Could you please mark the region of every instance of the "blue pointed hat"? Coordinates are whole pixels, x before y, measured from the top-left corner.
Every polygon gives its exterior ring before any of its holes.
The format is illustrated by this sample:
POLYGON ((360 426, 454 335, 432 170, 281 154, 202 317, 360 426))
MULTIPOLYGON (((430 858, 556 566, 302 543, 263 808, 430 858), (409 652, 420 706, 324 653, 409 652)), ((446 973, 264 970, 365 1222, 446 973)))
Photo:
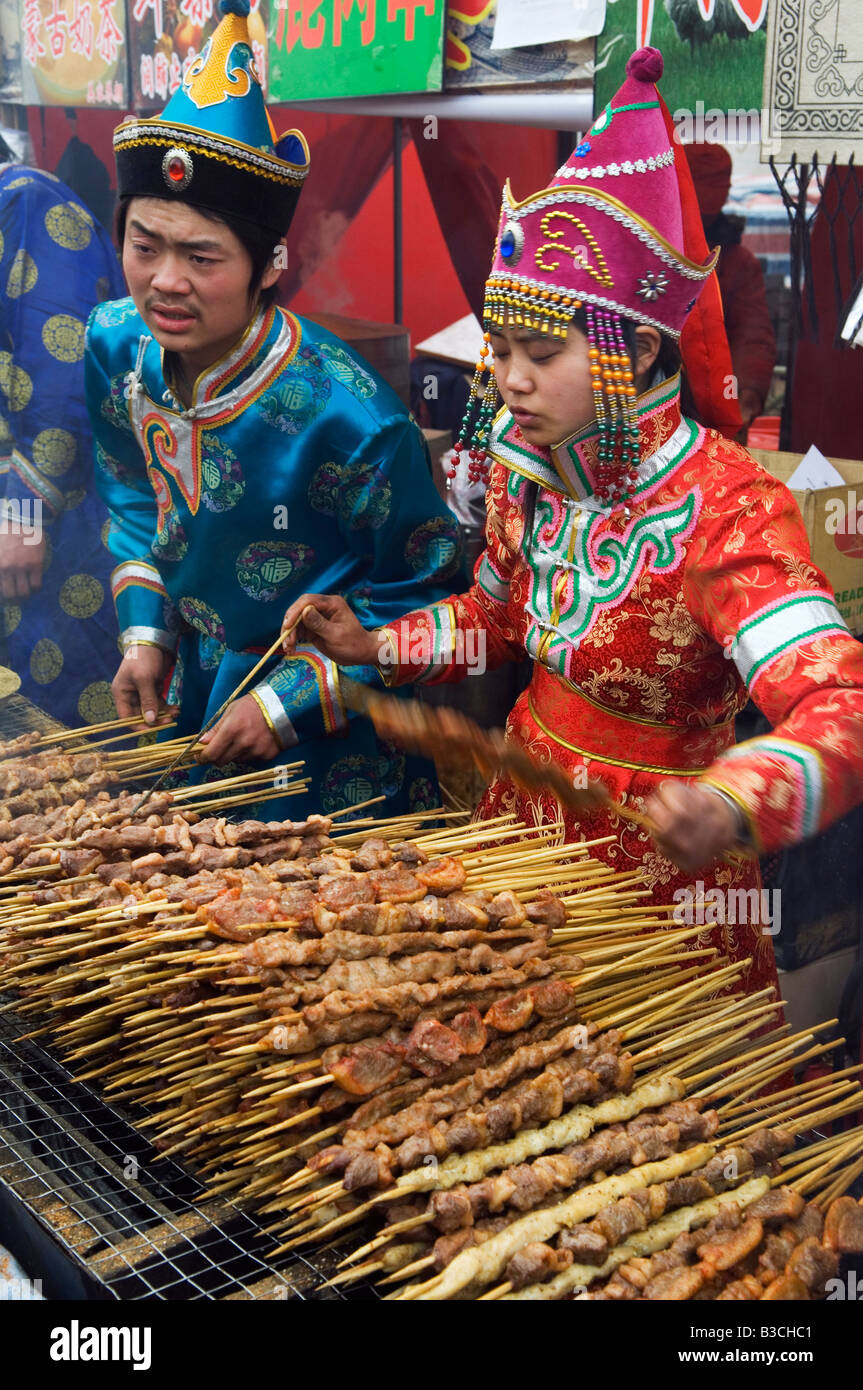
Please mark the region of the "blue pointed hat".
POLYGON ((278 239, 287 231, 309 168, 309 152, 304 136, 293 129, 276 140, 254 61, 247 25, 248 0, 221 0, 222 19, 201 53, 185 72, 181 85, 159 118, 143 119, 128 116, 113 133, 119 197, 146 196, 191 203, 222 216, 239 217, 272 230, 278 239))

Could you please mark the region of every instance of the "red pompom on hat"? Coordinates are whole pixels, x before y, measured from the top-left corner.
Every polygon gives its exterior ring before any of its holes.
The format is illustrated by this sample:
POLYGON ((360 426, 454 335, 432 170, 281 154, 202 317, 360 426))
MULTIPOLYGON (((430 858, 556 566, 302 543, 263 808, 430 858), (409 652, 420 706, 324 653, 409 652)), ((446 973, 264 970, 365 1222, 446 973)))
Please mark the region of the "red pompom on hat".
POLYGON ((638 80, 649 83, 656 83, 663 74, 664 64, 661 51, 654 47, 647 46, 634 52, 627 61, 626 68, 627 75, 638 80))
POLYGON ((741 424, 736 402, 723 397, 732 369, 714 268, 719 255, 707 248, 689 169, 666 106, 654 84, 664 70, 660 50, 648 46, 633 53, 626 64, 626 79, 548 186, 519 202, 506 182, 494 260, 486 290, 485 317, 488 327, 523 324, 562 337, 573 314, 589 305, 653 327, 679 341, 689 318, 693 320, 682 342, 683 360, 704 423, 734 433, 741 424), (702 312, 692 314, 706 285, 702 312))

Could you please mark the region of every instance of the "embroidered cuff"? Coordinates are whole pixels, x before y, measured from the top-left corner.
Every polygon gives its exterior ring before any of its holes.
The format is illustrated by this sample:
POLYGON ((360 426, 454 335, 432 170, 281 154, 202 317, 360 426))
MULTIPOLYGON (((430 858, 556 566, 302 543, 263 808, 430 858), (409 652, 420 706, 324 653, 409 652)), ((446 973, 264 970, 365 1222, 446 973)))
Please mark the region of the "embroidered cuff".
POLYGON ((60 514, 65 508, 65 497, 62 491, 14 447, 8 459, 8 471, 6 491, 7 499, 17 498, 19 505, 22 499, 26 501, 33 499, 41 504, 47 510, 50 519, 60 514))
POLYGON ((379 655, 375 667, 386 687, 391 687, 396 684, 398 673, 398 646, 397 639, 392 629, 385 627, 378 629, 379 647, 379 655))
POLYGON ((254 687, 251 693, 262 712, 267 724, 279 743, 281 750, 298 744, 299 739, 292 723, 285 711, 281 701, 275 691, 266 682, 254 687))
POLYGON ((123 655, 127 654, 128 649, 136 645, 144 645, 160 647, 172 654, 176 652, 178 641, 177 636, 166 630, 144 625, 137 625, 125 628, 121 635, 121 643, 123 655))

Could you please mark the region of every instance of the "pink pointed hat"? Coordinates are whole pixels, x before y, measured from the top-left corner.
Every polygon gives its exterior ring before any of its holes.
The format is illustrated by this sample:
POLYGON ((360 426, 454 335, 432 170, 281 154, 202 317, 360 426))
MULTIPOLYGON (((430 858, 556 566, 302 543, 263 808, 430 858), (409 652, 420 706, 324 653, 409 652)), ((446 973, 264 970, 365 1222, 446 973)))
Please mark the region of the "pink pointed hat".
POLYGON ((683 252, 687 242, 679 165, 671 137, 671 122, 655 86, 664 66, 660 51, 645 47, 629 57, 626 80, 548 186, 519 203, 506 183, 492 269, 486 288, 486 326, 522 325, 563 337, 574 313, 587 303, 654 327, 676 339, 717 261, 718 251, 705 260, 692 260, 683 252))

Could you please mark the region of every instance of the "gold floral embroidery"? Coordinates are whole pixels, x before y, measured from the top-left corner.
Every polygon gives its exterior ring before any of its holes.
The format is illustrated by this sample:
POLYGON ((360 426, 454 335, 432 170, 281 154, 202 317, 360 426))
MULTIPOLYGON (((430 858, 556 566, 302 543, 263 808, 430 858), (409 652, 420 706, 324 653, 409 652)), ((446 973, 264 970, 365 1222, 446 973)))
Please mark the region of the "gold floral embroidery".
POLYGON ((598 702, 622 710, 630 705, 631 693, 624 689, 615 688, 615 684, 635 686, 641 697, 639 713, 661 720, 665 713, 669 699, 669 693, 666 689, 661 675, 649 675, 637 668, 625 668, 621 658, 615 657, 608 665, 597 671, 587 672, 580 682, 587 693, 598 702))
POLYGON ((655 601, 651 611, 652 623, 649 629, 650 636, 663 643, 671 642, 675 647, 684 648, 698 639, 700 632, 687 608, 675 598, 667 597, 655 601))

